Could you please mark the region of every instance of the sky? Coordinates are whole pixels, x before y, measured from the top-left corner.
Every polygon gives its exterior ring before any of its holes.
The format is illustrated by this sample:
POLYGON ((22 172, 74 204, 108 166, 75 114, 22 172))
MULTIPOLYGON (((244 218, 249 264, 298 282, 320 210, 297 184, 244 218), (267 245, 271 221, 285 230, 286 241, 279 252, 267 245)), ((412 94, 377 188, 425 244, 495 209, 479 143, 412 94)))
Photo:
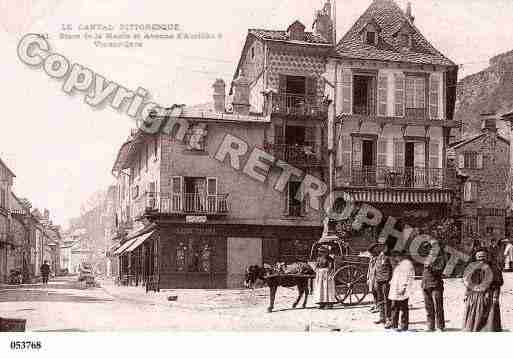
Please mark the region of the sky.
MULTIPOLYGON (((17 43, 23 34, 31 32, 48 34, 52 50, 129 89, 145 88, 156 102, 163 105, 180 103, 192 105, 212 101, 212 84, 217 77, 230 83, 248 28, 286 29, 297 18, 311 30, 314 11, 322 7, 324 0, 205 0, 187 1, 165 0, 142 1, 98 0, 0 0, 0 31, 2 82, 0 93, 3 109, 0 136, 0 156, 15 174, 14 191, 18 196, 28 198, 35 207, 49 209, 54 223, 66 226, 68 219, 79 215, 81 206, 98 190, 104 190, 114 182, 111 169, 118 150, 135 124, 126 114, 110 108, 96 109, 85 103, 83 93, 68 95, 62 91, 62 81, 50 78, 42 69, 32 69, 21 62, 16 55, 17 43), (98 48, 89 40, 59 39, 64 25, 72 25, 74 34, 79 25, 98 24, 155 24, 178 24, 182 32, 191 33, 203 32, 221 34, 221 38, 198 40, 146 40, 141 48, 98 48)), ((460 77, 485 69, 491 56, 513 49, 513 31, 507 31, 513 9, 512 0, 411 0, 416 24, 428 40, 443 53, 461 66, 460 77)), ((371 0, 337 0, 337 27, 338 39, 344 34, 370 4, 371 0)), ((396 0, 403 9, 407 1, 396 0)))

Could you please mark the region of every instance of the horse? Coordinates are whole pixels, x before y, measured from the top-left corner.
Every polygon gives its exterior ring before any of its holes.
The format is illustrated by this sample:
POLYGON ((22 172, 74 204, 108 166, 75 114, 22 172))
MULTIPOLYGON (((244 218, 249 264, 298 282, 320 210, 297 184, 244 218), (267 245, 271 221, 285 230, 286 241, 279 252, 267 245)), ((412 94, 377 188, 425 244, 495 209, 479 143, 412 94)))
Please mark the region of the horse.
POLYGON ((257 265, 252 265, 246 270, 245 279, 245 286, 249 288, 254 286, 255 282, 260 279, 270 288, 270 302, 267 310, 269 313, 273 311, 277 288, 280 286, 289 288, 293 287, 297 287, 298 291, 298 297, 291 308, 296 308, 304 294, 304 299, 302 307, 305 308, 306 306, 308 296, 311 290, 311 278, 304 275, 313 275, 315 272, 307 263, 295 263, 288 267, 281 265, 279 265, 276 270, 265 266, 261 267, 257 265), (287 268, 293 268, 296 273, 291 273, 290 269, 287 272, 287 268))

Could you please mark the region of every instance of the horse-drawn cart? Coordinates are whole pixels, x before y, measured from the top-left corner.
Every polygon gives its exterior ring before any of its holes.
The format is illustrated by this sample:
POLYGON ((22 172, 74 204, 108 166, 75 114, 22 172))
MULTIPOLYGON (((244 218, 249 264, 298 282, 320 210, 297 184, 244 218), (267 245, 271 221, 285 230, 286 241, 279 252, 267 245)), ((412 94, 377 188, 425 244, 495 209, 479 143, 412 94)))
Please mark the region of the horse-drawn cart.
POLYGON ((340 303, 347 304, 359 304, 364 300, 368 293, 367 276, 369 261, 369 257, 356 253, 351 247, 346 240, 344 240, 335 235, 330 235, 322 238, 312 246, 310 257, 310 261, 314 262, 317 257, 318 250, 321 246, 325 246, 329 247, 330 256, 334 259, 334 270, 332 275, 335 282, 335 297, 340 303))

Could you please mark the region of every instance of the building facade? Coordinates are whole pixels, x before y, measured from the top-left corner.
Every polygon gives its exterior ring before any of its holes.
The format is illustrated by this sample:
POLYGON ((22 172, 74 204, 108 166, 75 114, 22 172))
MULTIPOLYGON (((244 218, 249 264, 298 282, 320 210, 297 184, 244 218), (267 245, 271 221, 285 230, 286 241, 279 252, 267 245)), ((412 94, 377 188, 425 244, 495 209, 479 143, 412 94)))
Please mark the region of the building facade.
POLYGON ((483 115, 481 133, 450 144, 450 157, 454 158, 459 175, 462 179, 459 186, 456 190, 460 192, 460 209, 462 236, 462 245, 469 251, 475 245, 474 241, 478 240, 481 245, 488 246, 505 238, 506 234, 506 218, 509 211, 510 201, 508 197, 508 189, 510 165, 510 140, 498 134, 495 114, 483 115))
MULTIPOLYGON (((444 56, 428 42, 415 25, 411 5, 404 12, 393 0, 375 0, 338 43, 327 65, 327 79, 326 92, 330 98, 334 98, 336 85, 336 99, 330 107, 330 116, 335 119, 335 185, 336 189, 350 194, 356 203, 367 203, 380 210, 384 217, 393 216, 401 223, 416 227, 448 215, 449 206, 453 198, 447 177, 446 153, 451 131, 461 125, 453 120, 458 67, 444 56)), ((377 229, 371 239, 376 240, 377 229)))
POLYGON ((322 234, 320 208, 311 208, 308 203, 325 193, 324 183, 327 179, 326 126, 328 103, 325 97, 322 76, 331 46, 331 17, 329 5, 317 14, 315 32, 307 32, 304 25, 297 21, 282 31, 250 29, 228 93, 223 79, 214 83, 213 105, 188 107, 178 106, 156 114, 152 118, 168 118, 181 124, 169 134, 164 131, 152 136, 139 131, 121 147, 113 171, 118 181, 120 229, 131 228, 114 253, 120 257, 121 281, 136 283, 150 282, 150 287, 167 288, 232 288, 242 286, 245 271, 249 265, 307 260, 311 246, 322 234), (175 140, 179 134, 184 126, 184 140, 175 140))
POLYGON ((10 269, 12 269, 12 259, 14 256, 15 248, 14 237, 12 229, 11 202, 11 189, 13 184, 13 180, 15 176, 13 172, 0 160, 0 283, 7 282, 10 269))

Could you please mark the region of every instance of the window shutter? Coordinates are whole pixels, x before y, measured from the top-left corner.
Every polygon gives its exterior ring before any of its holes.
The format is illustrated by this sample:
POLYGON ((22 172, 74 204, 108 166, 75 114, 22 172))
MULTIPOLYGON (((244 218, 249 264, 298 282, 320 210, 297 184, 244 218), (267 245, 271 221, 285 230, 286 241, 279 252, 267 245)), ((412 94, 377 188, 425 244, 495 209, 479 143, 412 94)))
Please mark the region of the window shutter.
POLYGON ((396 117, 404 117, 404 113, 405 111, 404 107, 405 87, 405 83, 404 75, 402 74, 394 74, 394 83, 395 89, 394 93, 395 95, 395 100, 394 113, 396 117))
POLYGON ((347 136, 341 136, 339 141, 338 156, 338 165, 337 178, 341 181, 341 185, 343 184, 347 184, 350 182, 351 174, 351 168, 352 146, 351 137, 347 136))
POLYGON ((439 157, 440 151, 440 141, 437 141, 431 140, 429 144, 429 167, 432 168, 440 168, 439 160, 440 156, 439 157))
POLYGON ((362 147, 363 143, 362 139, 358 138, 354 137, 356 138, 353 138, 352 147, 353 151, 352 152, 352 167, 357 169, 361 168, 362 164, 362 147))
POLYGON ((342 75, 342 113, 347 114, 352 114, 352 73, 349 69, 344 69, 342 75))
POLYGON ((378 183, 383 183, 384 181, 385 167, 387 166, 388 146, 388 139, 386 138, 379 138, 377 144, 377 167, 378 165, 377 174, 377 179, 378 183))
POLYGON ((405 94, 406 102, 406 108, 410 109, 411 108, 415 108, 415 79, 412 77, 406 76, 405 83, 405 90, 406 96, 405 94))
POLYGON ((430 111, 430 115, 431 119, 439 119, 440 85, 440 79, 438 74, 431 74, 430 78, 429 105, 430 111))
POLYGON ((464 169, 465 167, 465 158, 463 154, 459 154, 458 157, 458 168, 460 169, 464 169))
POLYGON ((306 80, 306 95, 310 97, 310 99, 308 100, 312 101, 317 95, 317 79, 314 77, 307 77, 306 80))
POLYGON ((471 186, 472 188, 471 182, 467 181, 464 186, 464 194, 463 192, 464 201, 469 202, 467 201, 471 201, 471 186))
POLYGON ((399 138, 394 138, 394 165, 395 169, 404 168, 405 162, 405 156, 404 151, 405 153, 404 143, 403 139, 399 138))
POLYGON ((182 211, 183 207, 183 186, 184 186, 183 182, 183 177, 179 176, 174 176, 172 177, 171 190, 172 194, 171 199, 171 210, 176 212, 177 211, 182 211))
POLYGON ((478 199, 478 183, 476 182, 470 182, 471 184, 471 201, 477 201, 478 199))
POLYGON ((482 169, 483 167, 483 154, 480 153, 476 155, 477 161, 477 169, 482 169))
POLYGON ((388 79, 385 73, 381 75, 379 75, 378 82, 378 116, 387 116, 388 90, 388 79))
POLYGON ((426 83, 425 78, 420 77, 416 77, 415 80, 415 104, 414 108, 424 109, 426 106, 426 83))
POLYGON ((427 179, 425 167, 426 154, 425 153, 425 142, 414 142, 414 160, 413 179, 415 187, 423 187, 427 183, 427 179))
POLYGON ((218 183, 217 178, 213 177, 208 177, 207 180, 207 206, 208 212, 212 213, 213 212, 217 212, 218 206, 217 196, 218 194, 218 183))
POLYGON ((284 144, 283 127, 282 125, 274 125, 274 144, 284 144))

